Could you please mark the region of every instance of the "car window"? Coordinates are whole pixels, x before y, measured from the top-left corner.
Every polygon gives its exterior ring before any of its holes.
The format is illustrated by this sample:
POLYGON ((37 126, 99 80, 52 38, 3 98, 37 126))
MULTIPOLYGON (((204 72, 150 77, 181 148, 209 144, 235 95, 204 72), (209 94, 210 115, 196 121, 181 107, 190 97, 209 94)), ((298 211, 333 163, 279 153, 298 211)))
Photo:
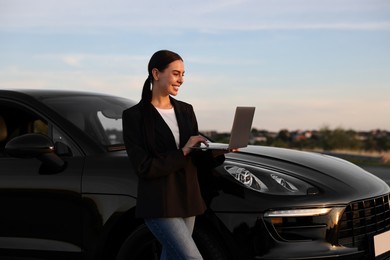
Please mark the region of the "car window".
MULTIPOLYGON (((51 124, 46 120, 34 112, 23 106, 9 102, 0 102, 0 157, 6 156, 4 150, 6 143, 16 137, 26 134, 33 134, 31 133, 47 135, 52 139, 54 143, 61 143, 67 145, 71 149, 71 144, 66 136, 62 134, 56 127, 51 124)), ((66 153, 67 155, 72 154, 71 150, 66 153)))
POLYGON ((43 134, 48 135, 48 126, 47 122, 29 112, 14 105, 0 103, 1 132, 0 147, 0 156, 4 156, 4 148, 7 142, 16 137, 24 134, 31 133, 39 133, 43 134))
POLYGON ((84 132, 94 141, 108 148, 108 150, 113 150, 112 147, 116 147, 123 146, 122 129, 122 112, 127 108, 133 106, 135 102, 127 99, 109 96, 93 95, 73 95, 69 96, 64 96, 48 97, 40 100, 44 103, 59 113, 84 132))
POLYGON ((107 136, 108 140, 108 142, 112 145, 119 144, 123 144, 122 129, 122 118, 111 118, 103 113, 102 111, 97 111, 97 116, 107 136))

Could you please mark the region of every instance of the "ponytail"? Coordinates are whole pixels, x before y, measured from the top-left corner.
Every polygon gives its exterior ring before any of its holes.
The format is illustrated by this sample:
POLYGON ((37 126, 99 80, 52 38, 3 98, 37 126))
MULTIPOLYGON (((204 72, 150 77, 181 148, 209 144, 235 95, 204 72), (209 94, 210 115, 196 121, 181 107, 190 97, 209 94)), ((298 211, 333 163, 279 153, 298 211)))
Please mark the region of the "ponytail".
POLYGON ((152 97, 152 92, 151 88, 152 80, 151 76, 147 76, 149 77, 145 80, 144 85, 142 91, 141 102, 142 114, 143 130, 145 134, 145 139, 148 150, 152 152, 155 156, 159 156, 156 150, 154 145, 155 141, 155 135, 154 131, 155 127, 154 128, 155 123, 153 117, 154 117, 151 103, 152 97))
POLYGON ((145 81, 143 87, 141 99, 144 102, 151 102, 152 96, 151 86, 152 82, 150 74, 147 79, 145 81))

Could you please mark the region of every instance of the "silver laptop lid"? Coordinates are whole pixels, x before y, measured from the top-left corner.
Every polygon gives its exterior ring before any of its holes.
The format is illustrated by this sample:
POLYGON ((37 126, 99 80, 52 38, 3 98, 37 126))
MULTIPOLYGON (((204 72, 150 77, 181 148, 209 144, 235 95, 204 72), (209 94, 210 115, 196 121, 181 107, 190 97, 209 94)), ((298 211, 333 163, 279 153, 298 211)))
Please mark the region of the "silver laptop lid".
POLYGON ((238 106, 236 109, 230 137, 229 146, 230 149, 246 147, 248 145, 255 111, 255 107, 244 107, 238 106))

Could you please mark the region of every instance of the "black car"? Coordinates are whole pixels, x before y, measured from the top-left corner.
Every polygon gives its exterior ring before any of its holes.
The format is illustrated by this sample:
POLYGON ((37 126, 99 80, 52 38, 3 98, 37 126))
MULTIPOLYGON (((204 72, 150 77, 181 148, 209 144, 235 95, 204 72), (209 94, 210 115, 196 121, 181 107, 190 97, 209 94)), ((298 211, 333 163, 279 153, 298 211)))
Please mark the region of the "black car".
MULTIPOLYGON (((131 167, 123 144, 121 116, 123 110, 135 104, 134 101, 108 95, 68 91, 26 90, 0 90, 0 259, 91 259, 97 260, 158 259, 160 247, 141 220, 134 217, 136 201, 137 178, 131 167)), ((250 259, 369 259, 389 257, 390 246, 388 242, 390 231, 389 186, 381 180, 349 162, 325 155, 271 147, 250 146, 238 152, 227 154, 225 163, 212 171, 199 173, 203 196, 208 206, 207 212, 197 218, 194 238, 205 260, 250 259)))

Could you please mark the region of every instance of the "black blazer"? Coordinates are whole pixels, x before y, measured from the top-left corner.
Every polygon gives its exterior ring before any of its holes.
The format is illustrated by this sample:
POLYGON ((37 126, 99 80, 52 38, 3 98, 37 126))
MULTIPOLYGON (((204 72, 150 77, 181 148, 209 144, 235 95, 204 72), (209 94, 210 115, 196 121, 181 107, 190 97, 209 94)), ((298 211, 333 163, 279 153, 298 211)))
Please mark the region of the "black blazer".
POLYGON ((202 168, 207 167, 214 167, 220 164, 224 161, 224 156, 213 158, 210 152, 193 151, 189 156, 184 156, 181 149, 192 135, 198 135, 198 127, 196 118, 193 109, 192 105, 171 98, 171 102, 174 108, 179 128, 180 136, 180 140, 179 149, 177 149, 173 134, 168 126, 155 108, 150 104, 154 121, 155 146, 158 156, 153 155, 153 152, 148 150, 143 129, 142 116, 142 105, 140 103, 128 109, 123 112, 123 136, 129 158, 139 178, 136 214, 139 217, 187 217, 201 214, 205 211, 206 207, 201 195, 198 180, 197 165, 202 164, 202 168))

